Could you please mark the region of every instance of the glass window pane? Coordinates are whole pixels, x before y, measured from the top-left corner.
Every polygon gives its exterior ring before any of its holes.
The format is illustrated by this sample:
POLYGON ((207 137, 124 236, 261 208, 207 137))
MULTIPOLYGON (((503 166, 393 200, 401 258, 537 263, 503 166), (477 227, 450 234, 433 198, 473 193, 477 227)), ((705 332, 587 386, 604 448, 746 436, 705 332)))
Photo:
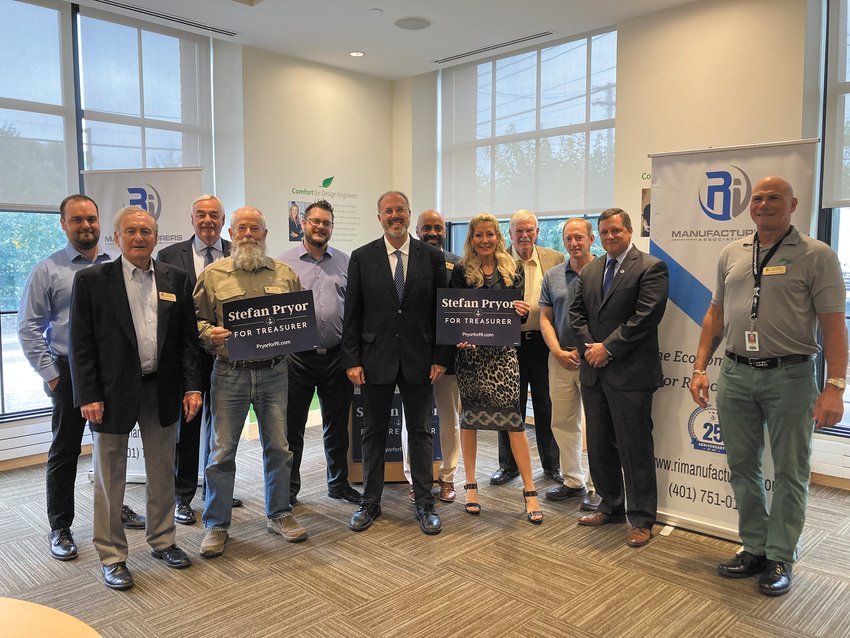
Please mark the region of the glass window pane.
POLYGON ((139 68, 138 33, 136 28, 81 16, 80 30, 82 93, 82 108, 129 116, 141 116, 139 68))
POLYGON ((615 118, 616 94, 616 50, 617 36, 616 31, 592 37, 591 49, 592 53, 591 68, 591 121, 615 118))
POLYGON ((147 31, 142 31, 144 95, 144 111, 145 117, 176 122, 182 121, 181 91, 181 66, 180 42, 177 38, 147 31))
POLYGON ((512 213, 519 209, 535 209, 534 203, 536 154, 536 144, 533 139, 514 143, 497 145, 495 151, 496 155, 494 180, 495 184, 495 199, 491 213, 498 214, 512 213))
POLYGON ((141 145, 141 127, 114 124, 83 119, 83 137, 85 168, 89 170, 102 169, 116 169, 143 168, 141 145))
POLYGON ((0 97, 32 101, 55 105, 62 105, 62 90, 59 21, 60 12, 51 9, 9 0, 0 0, 0 88, 0 97))
POLYGON ((481 147, 476 149, 476 193, 474 202, 470 211, 472 215, 489 210, 491 201, 492 175, 492 146, 481 147))
POLYGON ((5 412, 10 413, 51 407, 51 403, 45 392, 43 382, 24 357, 17 335, 16 326, 17 314, 11 314, 0 317, 0 330, 2 330, 2 359, 3 381, 2 388, 5 412))
POLYGON ((183 166, 183 154, 182 149, 184 136, 181 132, 156 129, 146 129, 145 133, 146 145, 146 161, 147 167, 154 168, 178 167, 183 166))
POLYGON ((541 50, 541 94, 540 127, 544 129, 586 122, 587 55, 587 40, 581 40, 541 50))
POLYGON ((487 138, 492 136, 492 67, 491 61, 483 64, 479 64, 477 68, 477 108, 476 119, 477 139, 487 138))
POLYGON ((57 205, 67 192, 66 152, 64 134, 64 121, 62 117, 31 112, 6 109, 0 109, 0 201, 8 203, 21 203, 41 205, 57 205))
POLYGON ((576 134, 543 138, 540 143, 540 179, 538 208, 545 211, 576 210, 583 208, 585 201, 585 176, 586 153, 584 132, 576 134))
POLYGON ((496 135, 506 135, 531 131, 536 128, 536 73, 537 53, 531 52, 525 54, 513 56, 496 61, 496 135))
POLYGON ((587 162, 588 178, 588 192, 586 204, 587 208, 606 208, 613 205, 614 189, 615 130, 611 128, 590 132, 589 155, 587 162))
MULTIPOLYGON (((17 311, 26 278, 35 264, 66 244, 66 237, 60 226, 58 213, 0 212, 4 230, 0 243, 0 311, 5 312, 17 311)), ((60 199, 53 204, 58 207, 60 199)))

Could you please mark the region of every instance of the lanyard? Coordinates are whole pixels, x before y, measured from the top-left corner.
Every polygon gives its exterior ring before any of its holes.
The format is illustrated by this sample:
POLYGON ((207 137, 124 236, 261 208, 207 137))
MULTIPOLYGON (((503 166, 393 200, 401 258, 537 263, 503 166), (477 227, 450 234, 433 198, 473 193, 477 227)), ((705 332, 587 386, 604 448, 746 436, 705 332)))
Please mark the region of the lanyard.
POLYGON ((757 318, 760 298, 760 292, 762 272, 766 265, 775 254, 784 240, 793 230, 792 225, 779 241, 775 243, 765 256, 760 265, 758 262, 759 245, 758 233, 754 235, 753 243, 752 262, 753 267, 754 287, 752 304, 750 316, 751 322, 755 322, 757 318))

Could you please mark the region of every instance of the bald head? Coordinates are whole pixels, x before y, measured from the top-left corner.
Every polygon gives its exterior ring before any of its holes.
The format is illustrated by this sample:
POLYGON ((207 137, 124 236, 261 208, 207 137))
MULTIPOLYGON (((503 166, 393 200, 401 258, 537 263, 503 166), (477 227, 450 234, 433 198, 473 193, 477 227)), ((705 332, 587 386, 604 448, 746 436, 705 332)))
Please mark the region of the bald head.
POLYGON ((765 245, 769 245, 781 239, 791 226, 791 217, 797 206, 797 199, 793 194, 793 189, 790 183, 781 177, 769 176, 759 180, 753 188, 750 206, 750 214, 757 228, 759 241, 765 245))
POLYGON ((445 222, 441 214, 437 210, 429 209, 420 214, 417 221, 416 230, 417 237, 422 241, 431 245, 439 249, 442 249, 446 234, 445 222))

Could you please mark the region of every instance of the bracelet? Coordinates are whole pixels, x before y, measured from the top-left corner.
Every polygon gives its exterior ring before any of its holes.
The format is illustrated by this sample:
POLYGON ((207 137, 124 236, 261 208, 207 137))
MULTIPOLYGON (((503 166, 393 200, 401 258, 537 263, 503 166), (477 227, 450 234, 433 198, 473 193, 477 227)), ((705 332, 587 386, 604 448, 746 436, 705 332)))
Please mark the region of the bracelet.
POLYGON ((692 375, 707 375, 707 371, 705 370, 694 369, 692 372, 692 375))

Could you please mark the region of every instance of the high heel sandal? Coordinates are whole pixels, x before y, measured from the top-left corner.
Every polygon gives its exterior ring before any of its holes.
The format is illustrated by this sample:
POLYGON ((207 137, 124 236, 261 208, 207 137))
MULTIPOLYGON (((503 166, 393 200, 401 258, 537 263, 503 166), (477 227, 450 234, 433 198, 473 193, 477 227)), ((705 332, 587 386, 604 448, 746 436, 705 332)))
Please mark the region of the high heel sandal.
MULTIPOLYGON (((466 502, 464 505, 464 510, 469 514, 474 516, 478 516, 480 514, 481 508, 480 504, 476 502, 466 502)), ((478 486, 476 482, 471 484, 466 484, 463 486, 465 491, 467 491, 471 489, 478 490, 478 486)))
MULTIPOLYGON (((526 511, 527 519, 529 523, 537 525, 542 524, 543 520, 543 512, 539 510, 536 510, 531 512, 526 511)), ((527 501, 529 497, 537 497, 538 495, 536 489, 531 491, 523 491, 523 497, 527 509, 527 501)))

